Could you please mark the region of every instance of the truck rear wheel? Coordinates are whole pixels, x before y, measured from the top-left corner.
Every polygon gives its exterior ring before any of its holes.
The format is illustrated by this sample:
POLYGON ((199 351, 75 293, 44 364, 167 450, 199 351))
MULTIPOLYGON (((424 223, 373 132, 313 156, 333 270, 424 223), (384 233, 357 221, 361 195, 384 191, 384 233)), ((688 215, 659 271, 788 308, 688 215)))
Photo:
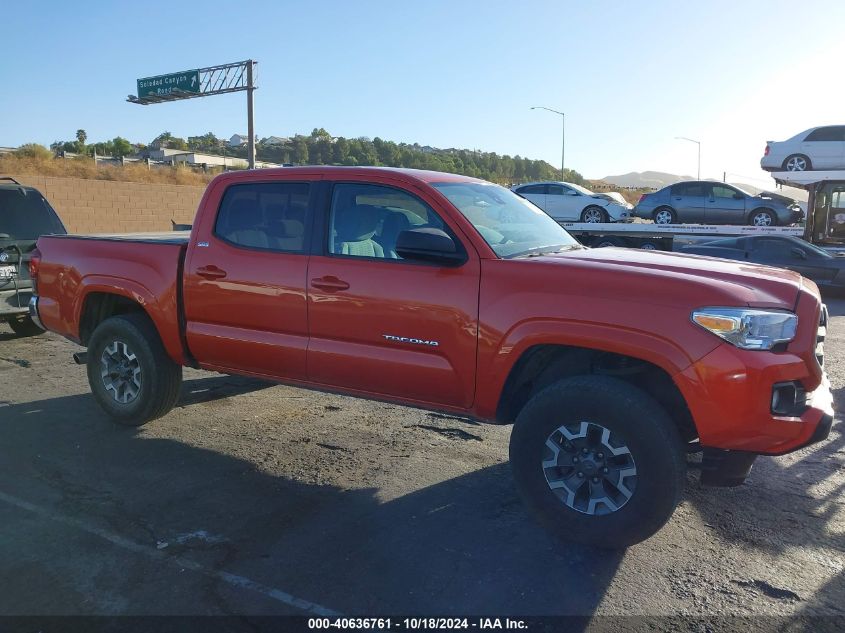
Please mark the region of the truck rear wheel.
POLYGON ((178 399, 182 378, 182 367, 171 360, 165 350, 155 327, 145 314, 129 314, 109 318, 100 323, 94 331, 89 342, 87 368, 88 380, 93 394, 99 405, 118 423, 129 426, 138 426, 164 415, 172 409, 178 399))
POLYGON ((604 376, 589 375, 565 379, 544 389, 527 403, 516 420, 510 442, 510 460, 516 484, 526 505, 544 526, 561 539, 607 548, 622 548, 645 540, 658 531, 671 517, 682 495, 686 471, 685 450, 676 426, 666 412, 648 395, 624 381, 604 376))

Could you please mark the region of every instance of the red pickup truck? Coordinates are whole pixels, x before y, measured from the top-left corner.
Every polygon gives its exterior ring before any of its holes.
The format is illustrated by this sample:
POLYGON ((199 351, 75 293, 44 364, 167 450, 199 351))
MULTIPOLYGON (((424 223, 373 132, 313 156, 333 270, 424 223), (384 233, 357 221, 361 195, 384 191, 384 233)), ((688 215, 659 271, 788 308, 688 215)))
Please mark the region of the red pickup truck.
POLYGON ((263 377, 292 385, 402 403, 498 424, 514 423, 509 454, 516 483, 529 509, 561 538, 612 547, 625 546, 650 537, 669 519, 683 492, 688 453, 702 451, 702 483, 720 485, 741 484, 757 454, 781 455, 827 438, 833 419, 832 398, 822 365, 827 314, 815 284, 790 271, 701 257, 633 250, 585 248, 538 208, 505 188, 467 177, 433 172, 379 168, 303 167, 219 175, 206 190, 190 234, 42 237, 30 260, 31 276, 37 287, 30 313, 44 327, 88 348, 76 358, 86 363, 91 390, 102 408, 121 424, 138 425, 168 413, 179 397, 182 366, 263 377))

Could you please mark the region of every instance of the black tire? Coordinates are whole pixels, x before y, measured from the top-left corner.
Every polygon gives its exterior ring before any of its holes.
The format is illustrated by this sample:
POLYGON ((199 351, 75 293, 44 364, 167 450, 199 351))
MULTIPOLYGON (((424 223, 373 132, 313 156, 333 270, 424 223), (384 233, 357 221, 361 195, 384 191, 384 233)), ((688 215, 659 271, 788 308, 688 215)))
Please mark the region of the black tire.
POLYGON ((623 238, 610 236, 612 237, 598 237, 593 239, 590 246, 594 248, 617 247, 624 247, 628 244, 623 238))
POLYGON ((677 224, 677 213, 671 207, 665 206, 661 206, 656 209, 653 214, 652 218, 656 224, 677 224), (662 221, 662 219, 668 212, 669 222, 662 221))
POLYGON ((609 217, 605 209, 596 205, 590 205, 583 210, 579 220, 583 223, 594 223, 598 222, 605 223, 609 222, 609 217))
POLYGON ((14 333, 21 337, 27 337, 39 335, 44 333, 44 330, 37 326, 29 316, 24 316, 22 317, 14 318, 8 321, 9 324, 14 333))
MULTIPOLYGON (((641 390, 621 380, 604 376, 589 375, 564 379, 545 388, 528 402, 517 417, 510 441, 510 460, 516 485, 527 507, 545 527, 561 540, 588 544, 607 549, 624 548, 649 538, 669 520, 682 496, 686 472, 685 449, 675 424, 661 406, 641 390), (635 465, 634 480, 624 479, 633 492, 616 510, 603 514, 588 514, 571 507, 553 492, 548 482, 544 462, 552 453, 546 444, 560 426, 579 425, 583 422, 598 424, 609 430, 617 448, 626 446, 635 465)), ((570 455, 580 455, 576 446, 573 453, 560 448, 563 461, 570 455)), ((588 463, 584 458, 579 468, 588 463)))
POLYGON ((812 164, 810 160, 806 155, 800 154, 794 154, 787 157, 784 161, 782 165, 784 171, 808 171, 812 170, 812 164))
POLYGON ((129 314, 109 318, 100 323, 93 333, 88 345, 87 374, 92 393, 103 410, 118 423, 129 426, 138 426, 164 415, 171 410, 178 400, 182 379, 182 367, 172 361, 166 352, 156 329, 146 314, 129 314), (118 401, 118 390, 108 388, 104 377, 101 370, 105 367, 104 355, 106 348, 117 349, 124 360, 131 356, 140 387, 134 386, 137 394, 126 402, 118 401))
POLYGON ((639 243, 637 247, 642 250, 646 250, 655 251, 662 250, 659 243, 655 241, 651 240, 644 240, 639 243))
POLYGON ((748 224, 752 226, 776 226, 778 223, 777 217, 771 210, 763 208, 756 209, 749 214, 748 220, 748 224))

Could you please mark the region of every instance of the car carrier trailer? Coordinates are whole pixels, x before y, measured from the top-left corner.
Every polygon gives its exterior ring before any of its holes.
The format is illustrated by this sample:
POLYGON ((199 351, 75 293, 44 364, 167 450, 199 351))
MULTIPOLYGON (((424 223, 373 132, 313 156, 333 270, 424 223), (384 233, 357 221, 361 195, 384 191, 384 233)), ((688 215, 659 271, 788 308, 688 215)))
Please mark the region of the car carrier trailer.
POLYGON ((562 222, 563 226, 583 244, 594 247, 619 246, 645 249, 670 251, 689 244, 725 237, 751 235, 775 235, 799 237, 836 254, 845 254, 845 170, 830 171, 776 172, 771 174, 778 184, 801 188, 808 191, 807 217, 803 226, 767 226, 680 224, 659 225, 646 222, 618 223, 584 223, 562 222))

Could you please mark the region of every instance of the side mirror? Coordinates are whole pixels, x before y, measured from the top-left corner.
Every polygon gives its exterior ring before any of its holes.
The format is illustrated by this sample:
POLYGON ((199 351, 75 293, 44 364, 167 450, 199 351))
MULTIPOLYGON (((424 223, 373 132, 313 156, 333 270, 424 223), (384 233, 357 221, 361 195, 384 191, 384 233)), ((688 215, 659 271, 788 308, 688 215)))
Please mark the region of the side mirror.
POLYGON ((791 250, 791 253, 794 258, 798 259, 807 260, 807 255, 802 249, 794 246, 791 250))
POLYGON ((456 244, 452 238, 442 230, 434 228, 418 228, 403 231, 399 233, 396 243, 396 252, 402 259, 427 261, 449 266, 457 266, 466 261, 466 255, 458 249, 456 244))
POLYGON ((741 193, 736 193, 733 195, 733 199, 737 200, 741 200, 745 198, 741 193))

